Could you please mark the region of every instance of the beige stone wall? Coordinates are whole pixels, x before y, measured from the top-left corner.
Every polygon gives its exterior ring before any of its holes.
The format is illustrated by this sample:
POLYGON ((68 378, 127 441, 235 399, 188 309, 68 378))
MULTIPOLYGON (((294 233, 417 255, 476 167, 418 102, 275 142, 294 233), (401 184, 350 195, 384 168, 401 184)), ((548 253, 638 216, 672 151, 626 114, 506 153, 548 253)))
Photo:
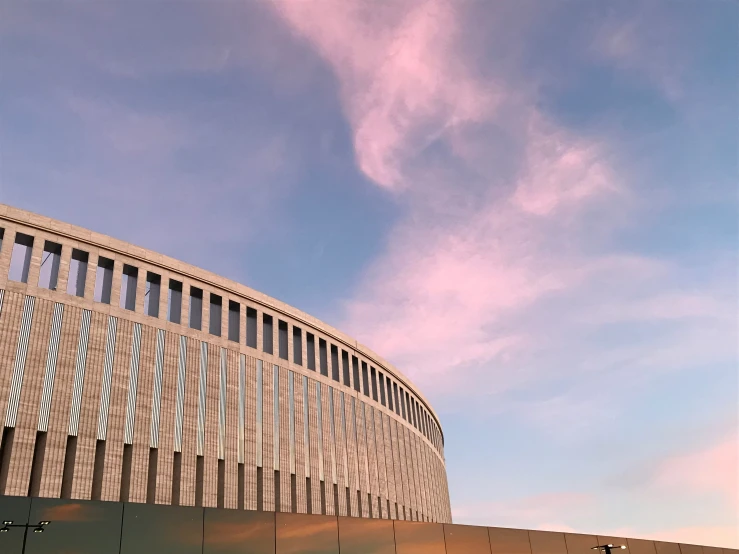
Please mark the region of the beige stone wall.
POLYGON ((69 225, 0 205, 0 226, 4 231, 0 259, 0 290, 4 291, 0 314, 0 406, 5 410, 17 401, 17 416, 6 420, 0 454, 0 494, 111 500, 168 504, 197 505, 257 509, 257 490, 261 485, 262 509, 446 522, 452 521, 443 455, 443 435, 436 414, 420 392, 399 371, 354 340, 311 317, 251 289, 161 255, 69 225), (338 349, 339 377, 343 382, 342 353, 359 360, 368 364, 410 393, 433 426, 426 431, 408 415, 408 421, 371 396, 360 381, 357 392, 351 367, 349 386, 333 380, 332 345, 338 349), (28 283, 9 281, 8 274, 16 231, 34 236, 28 283), (57 290, 37 287, 45 240, 63 245, 57 290), (66 294, 72 248, 90 254, 84 298, 66 294), (92 301, 99 255, 115 261, 110 305, 92 301), (123 264, 139 268, 135 311, 119 308, 123 264), (162 276, 158 319, 144 314, 146 271, 162 276), (182 282, 182 325, 166 321, 169 278, 182 282), (262 362, 262 483, 257 485, 257 361, 262 362), (204 290, 202 331, 188 328, 189 288, 204 290), (208 334, 208 294, 222 296, 221 337, 208 334), (229 299, 240 304, 239 342, 227 340, 229 299), (257 310, 257 348, 246 347, 247 307, 257 310), (48 429, 39 430, 39 412, 45 383, 51 393, 48 429), (263 353, 264 313, 273 317, 273 354, 263 353), (55 364, 50 356, 54 344, 52 322, 55 305, 63 309, 55 364), (288 359, 279 358, 279 320, 287 323, 288 359), (316 371, 307 369, 307 332, 315 335, 316 371), (302 365, 293 360, 293 328, 302 332, 302 365), (239 376, 241 355, 244 359, 243 423, 239 415, 239 376), (294 381, 294 445, 290 440, 290 406, 289 379, 294 381), (327 342, 328 375, 320 373, 319 341, 327 342), (198 461, 199 410, 204 414, 202 460, 198 461), (321 388, 322 429, 318 431, 317 383, 321 388), (208 353, 201 396, 201 347, 208 353), (175 445, 175 427, 182 426, 182 448, 175 445), (79 408, 77 432, 70 428, 70 417, 79 408), (127 421, 133 431, 131 445, 124 445, 127 421), (279 404, 275 421, 275 371, 279 404), (306 445, 304 407, 306 401, 308 416, 306 445), (136 350, 136 329, 140 329, 140 349, 136 350), (308 378, 308 396, 304 395, 303 378, 308 378), (180 360, 183 336, 185 358, 180 360))

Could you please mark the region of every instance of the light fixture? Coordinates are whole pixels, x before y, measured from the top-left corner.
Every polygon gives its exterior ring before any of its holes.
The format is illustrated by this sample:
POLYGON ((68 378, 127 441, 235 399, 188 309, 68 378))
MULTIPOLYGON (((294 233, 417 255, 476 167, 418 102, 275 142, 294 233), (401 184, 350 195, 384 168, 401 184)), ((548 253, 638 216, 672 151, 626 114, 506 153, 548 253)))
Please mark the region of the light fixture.
POLYGON ((9 528, 5 527, 1 528, 0 527, 0 532, 3 532, 4 533, 9 531, 9 528))
POLYGON ((597 550, 606 554, 612 554, 612 549, 624 549, 628 548, 624 545, 620 545, 616 546, 612 544, 605 545, 600 545, 590 548, 593 550, 597 550))
POLYGON ((11 520, 7 520, 2 523, 5 525, 9 525, 13 523, 13 521, 11 520))
POLYGON ((40 521, 39 524, 40 526, 44 526, 49 524, 51 522, 47 521, 40 521))
POLYGON ((45 530, 41 527, 38 527, 34 529, 34 533, 41 533, 45 530))

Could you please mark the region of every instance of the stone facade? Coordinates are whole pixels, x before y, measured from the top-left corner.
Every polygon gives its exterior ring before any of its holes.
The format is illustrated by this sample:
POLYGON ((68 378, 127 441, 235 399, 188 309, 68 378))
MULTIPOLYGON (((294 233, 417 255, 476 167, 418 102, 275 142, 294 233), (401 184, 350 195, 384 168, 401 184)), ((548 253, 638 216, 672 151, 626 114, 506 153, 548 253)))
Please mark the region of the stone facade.
POLYGON ((0 252, 0 405, 7 408, 0 454, 0 494, 214 507, 443 522, 451 522, 441 425, 430 404, 404 375, 368 348, 310 316, 254 290, 192 266, 112 238, 0 204, 1 247, 0 252), (17 232, 33 237, 26 281, 8 278, 17 232), (73 248, 88 254, 84 297, 67 293, 73 248), (55 291, 38 285, 47 242, 61 246, 55 291), (114 261, 109 303, 94 300, 99 256, 114 261), (147 274, 160 277, 158 318, 144 314, 147 274), (182 284, 181 323, 168 322, 170 278, 182 284), (137 269, 135 301, 127 309, 121 300, 124 265, 137 269), (190 291, 194 287, 203 291, 201 330, 189 328, 190 291), (209 295, 221 297, 221 336, 209 333, 209 295), (239 304, 238 341, 228 340, 230 327, 229 303, 239 304), (247 308, 256 311, 256 348, 247 345, 247 308), (264 352, 265 315, 272 317, 272 353, 264 352), (308 332, 314 336, 316 370, 308 369, 308 332), (398 397, 386 398, 395 387, 403 391, 398 397), (300 337, 300 348, 294 349, 293 338, 300 337))

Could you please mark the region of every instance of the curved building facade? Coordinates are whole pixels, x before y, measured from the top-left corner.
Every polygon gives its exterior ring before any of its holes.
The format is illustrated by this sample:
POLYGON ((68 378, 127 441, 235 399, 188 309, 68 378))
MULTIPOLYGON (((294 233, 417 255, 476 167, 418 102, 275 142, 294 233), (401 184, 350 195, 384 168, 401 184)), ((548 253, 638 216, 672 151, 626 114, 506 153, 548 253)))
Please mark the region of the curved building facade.
POLYGON ((302 312, 247 287, 176 260, 94 232, 0 204, 0 411, 4 421, 0 451, 0 495, 211 507, 450 523, 451 516, 444 458, 444 436, 437 415, 418 389, 397 369, 353 339, 302 312))

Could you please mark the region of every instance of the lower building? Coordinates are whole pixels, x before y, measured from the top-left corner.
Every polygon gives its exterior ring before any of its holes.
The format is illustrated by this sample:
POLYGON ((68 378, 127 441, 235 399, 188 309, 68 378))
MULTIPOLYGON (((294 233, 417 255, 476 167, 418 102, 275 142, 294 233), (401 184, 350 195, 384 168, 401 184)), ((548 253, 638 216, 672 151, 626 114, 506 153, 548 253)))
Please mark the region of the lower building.
POLYGON ((139 554, 152 552, 158 554, 603 554, 605 549, 597 546, 613 545, 613 553, 624 546, 627 554, 739 554, 737 550, 621 537, 394 520, 267 512, 130 503, 14 497, 0 497, 0 519, 11 522, 0 535, 0 551, 4 554, 139 554))

